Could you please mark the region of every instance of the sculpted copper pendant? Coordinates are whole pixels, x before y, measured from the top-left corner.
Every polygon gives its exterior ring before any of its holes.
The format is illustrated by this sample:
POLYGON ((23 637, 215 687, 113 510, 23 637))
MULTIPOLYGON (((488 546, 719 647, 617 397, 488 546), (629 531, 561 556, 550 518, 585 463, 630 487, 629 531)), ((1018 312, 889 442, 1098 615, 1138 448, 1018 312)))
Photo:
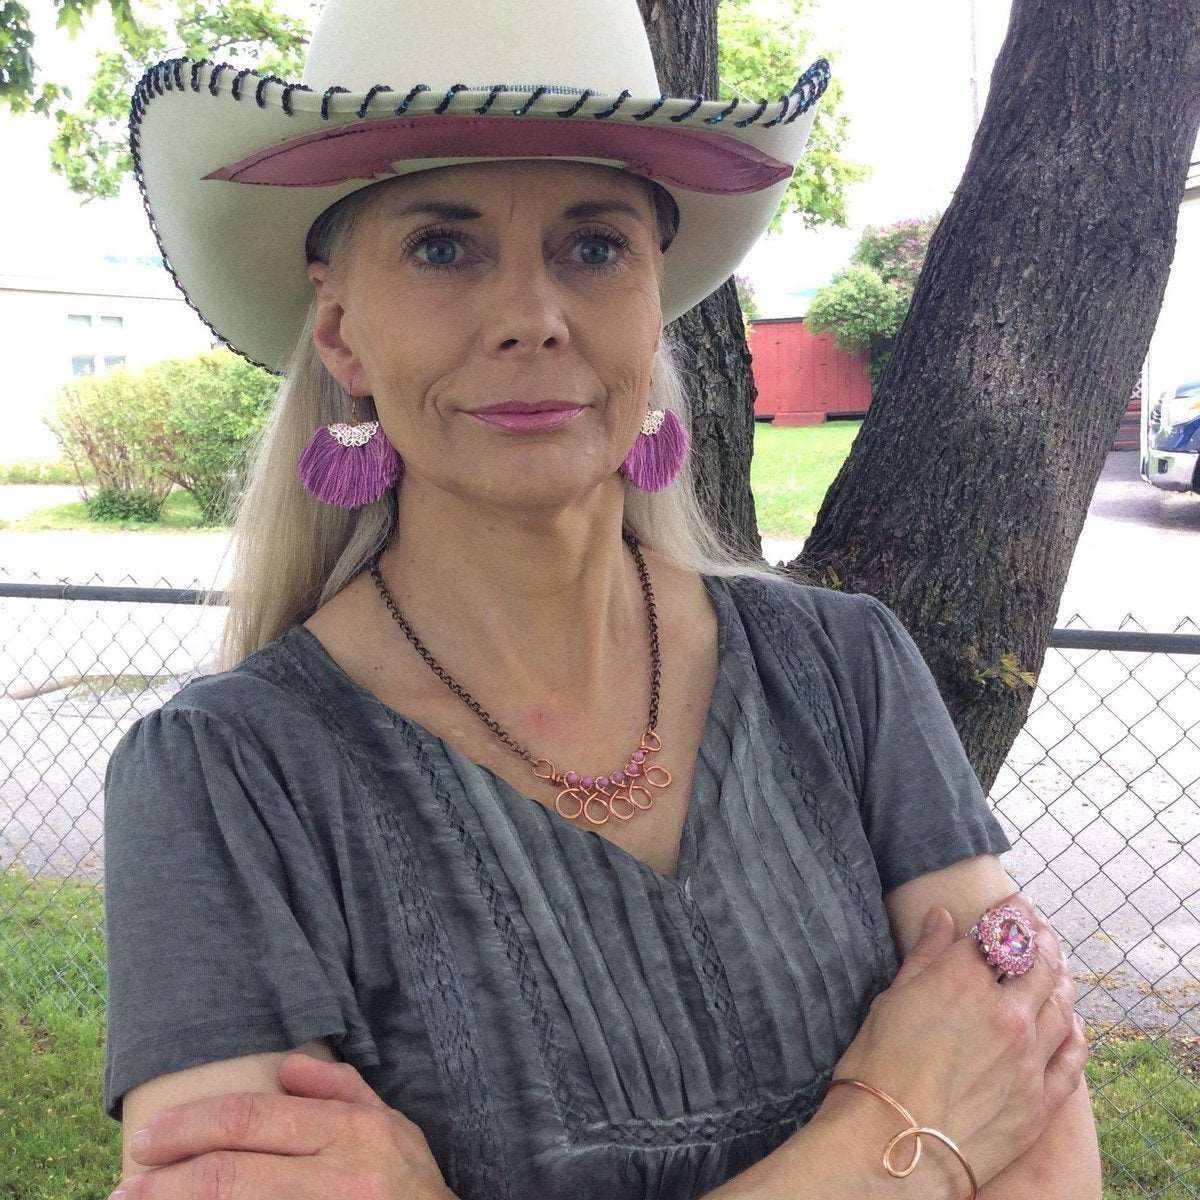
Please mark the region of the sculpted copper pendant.
POLYGON ((646 761, 649 755, 658 753, 662 748, 661 740, 653 729, 646 729, 639 746, 622 769, 597 777, 581 776, 575 771, 557 772, 550 759, 537 758, 531 770, 537 778, 563 785, 555 800, 555 811, 567 820, 574 820, 581 815, 592 825, 602 825, 612 817, 628 821, 637 810, 648 811, 654 802, 651 788, 662 789, 671 784, 671 774, 663 766, 646 761))

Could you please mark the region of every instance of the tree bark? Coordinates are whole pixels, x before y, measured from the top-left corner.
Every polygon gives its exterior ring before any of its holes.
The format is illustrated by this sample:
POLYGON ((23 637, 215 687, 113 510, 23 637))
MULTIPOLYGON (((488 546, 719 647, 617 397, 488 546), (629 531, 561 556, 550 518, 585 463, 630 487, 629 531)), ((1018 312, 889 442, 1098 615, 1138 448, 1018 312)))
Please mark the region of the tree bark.
MULTIPOLYGON (((1003 655, 1014 655, 1018 669, 1038 674, 1088 504, 1150 342, 1173 256, 1179 205, 1200 116, 1200 0, 1016 0, 964 176, 930 244, 907 318, 851 453, 829 490, 796 566, 849 591, 873 592, 898 613, 928 660, 975 770, 988 791, 1025 719, 1033 688, 1003 667, 1003 655)), ((918 135, 923 102, 919 85, 906 98, 918 135)))
MULTIPOLYGON (((732 277, 713 295, 669 325, 665 333, 684 365, 689 381, 693 442, 689 457, 702 506, 724 539, 732 545, 748 547, 755 554, 761 553, 749 472, 753 443, 753 412, 756 395, 736 287, 732 277)), ((663 91, 678 96, 717 97, 717 0, 638 0, 663 91)))

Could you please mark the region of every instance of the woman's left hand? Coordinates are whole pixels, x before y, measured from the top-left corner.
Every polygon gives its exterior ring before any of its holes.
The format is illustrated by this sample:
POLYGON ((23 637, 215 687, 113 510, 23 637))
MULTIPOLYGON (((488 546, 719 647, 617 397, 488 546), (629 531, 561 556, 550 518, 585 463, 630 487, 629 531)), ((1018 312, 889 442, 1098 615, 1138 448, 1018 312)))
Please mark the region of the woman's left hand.
POLYGON ((185 1103, 157 1115, 149 1124, 150 1144, 132 1151, 136 1162, 155 1168, 120 1185, 120 1200, 327 1200, 331 1196, 351 1196, 361 1200, 454 1200, 419 1126, 385 1103, 349 1063, 332 1063, 297 1052, 280 1059, 277 1078, 287 1094, 236 1092, 185 1103))

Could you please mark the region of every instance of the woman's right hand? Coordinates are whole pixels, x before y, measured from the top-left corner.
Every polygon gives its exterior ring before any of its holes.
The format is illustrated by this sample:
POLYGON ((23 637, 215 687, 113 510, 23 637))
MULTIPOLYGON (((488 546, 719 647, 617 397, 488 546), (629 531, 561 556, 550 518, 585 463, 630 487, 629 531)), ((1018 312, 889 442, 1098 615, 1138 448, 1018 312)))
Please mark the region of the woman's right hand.
MULTIPOLYGON (((1002 901, 1024 913, 1035 929, 1038 952, 1034 966, 1023 975, 997 981, 1001 969, 988 963, 975 939, 957 935, 949 911, 938 907, 940 923, 911 949, 891 985, 875 997, 862 1027, 834 1069, 833 1078, 856 1078, 886 1093, 913 1115, 917 1124, 938 1129, 955 1143, 975 1173, 980 1188, 1036 1142, 1052 1113, 1078 1088, 1088 1055, 1087 1043, 1075 1020, 1076 986, 1062 958, 1056 935, 1020 891, 1002 901)), ((845 1085, 830 1089, 841 1104, 852 1097, 893 1117, 897 1134, 904 1120, 881 1100, 862 1090, 845 1085)), ((912 1161, 917 1137, 911 1135, 895 1146, 890 1161, 900 1171, 912 1161)), ((937 1138, 923 1137, 924 1153, 952 1154, 937 1138)))

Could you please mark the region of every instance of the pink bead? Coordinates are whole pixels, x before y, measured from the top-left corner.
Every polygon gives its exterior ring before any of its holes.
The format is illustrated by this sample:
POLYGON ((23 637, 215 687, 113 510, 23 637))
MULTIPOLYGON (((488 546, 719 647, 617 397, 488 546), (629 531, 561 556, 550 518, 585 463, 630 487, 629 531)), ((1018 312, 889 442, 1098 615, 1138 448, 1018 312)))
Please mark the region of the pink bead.
POLYGON ((630 776, 636 777, 642 774, 642 768, 639 762, 632 761, 625 766, 625 773, 630 776))
POLYGON ((595 781, 596 788, 600 790, 606 790, 609 784, 609 778, 606 776, 600 776, 595 781))
POLYGON ((646 752, 638 748, 631 756, 632 761, 636 763, 642 763, 646 756, 646 752))
POLYGON ((1010 952, 1016 954, 1023 954, 1028 948, 1029 942, 1015 921, 1007 920, 1001 924, 1001 945, 1010 952))
POLYGON ((621 771, 614 771, 610 777, 611 782, 615 785, 619 785, 623 783, 626 775, 621 771))
POLYGON ((584 776, 580 782, 584 790, 591 791, 593 787, 594 781, 591 776, 584 776))
POLYGON ((579 783, 580 779, 579 774, 573 771, 568 771, 565 776, 565 781, 569 787, 574 787, 579 783))

